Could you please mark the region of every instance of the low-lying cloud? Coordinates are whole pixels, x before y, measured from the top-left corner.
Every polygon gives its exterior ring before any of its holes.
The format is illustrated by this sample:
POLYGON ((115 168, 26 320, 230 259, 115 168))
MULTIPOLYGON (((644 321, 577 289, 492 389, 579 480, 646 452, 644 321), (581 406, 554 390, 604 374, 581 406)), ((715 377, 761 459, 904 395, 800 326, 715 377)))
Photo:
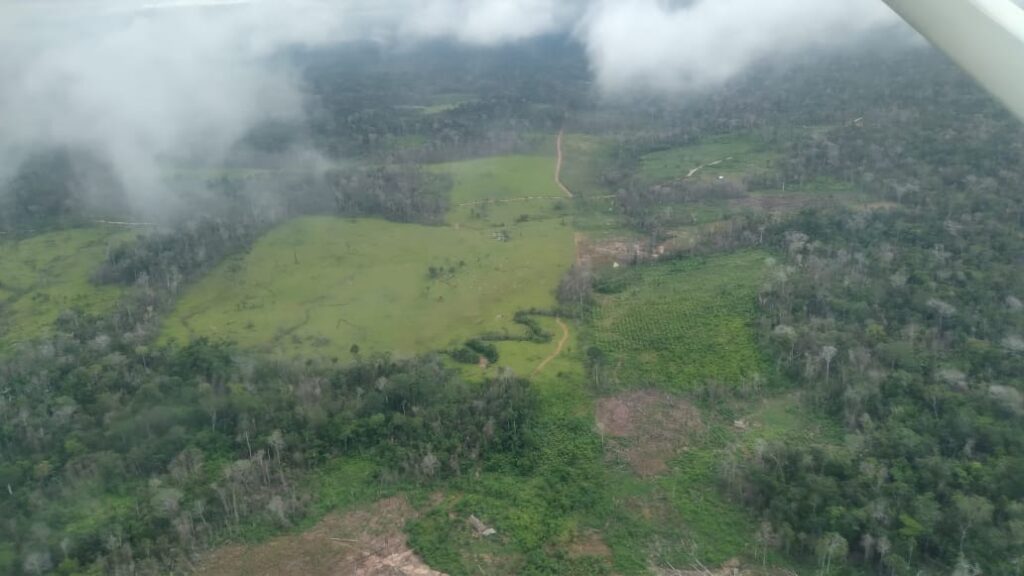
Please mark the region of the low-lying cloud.
POLYGON ((678 6, 659 0, 603 0, 590 7, 578 33, 586 47, 598 84, 607 91, 616 92, 641 90, 674 92, 703 89, 723 83, 752 66, 772 59, 818 48, 848 45, 863 37, 865 33, 893 23, 895 15, 879 0, 699 0, 678 6))
POLYGON ((57 144, 88 147, 112 159, 119 176, 143 206, 159 195, 162 164, 195 158, 215 164, 249 128, 266 119, 297 119, 302 113, 301 87, 295 73, 275 55, 284 47, 326 45, 363 39, 393 46, 443 38, 480 46, 500 45, 552 33, 569 33, 585 46, 597 84, 606 92, 644 91, 673 92, 712 87, 771 57, 857 41, 867 31, 890 24, 895 19, 880 0, 555 0, 94 0, 90 1, 22 0, 0 5, 0 168, 2 182, 33 147, 57 144))

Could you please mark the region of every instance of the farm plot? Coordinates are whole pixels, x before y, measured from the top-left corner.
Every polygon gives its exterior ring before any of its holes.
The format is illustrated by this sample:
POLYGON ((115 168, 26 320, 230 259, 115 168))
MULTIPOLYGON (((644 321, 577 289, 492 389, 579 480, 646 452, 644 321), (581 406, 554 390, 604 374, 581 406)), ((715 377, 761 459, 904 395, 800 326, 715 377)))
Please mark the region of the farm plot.
POLYGON ((757 250, 728 255, 680 261, 609 272, 598 281, 599 305, 592 320, 590 339, 594 354, 601 359, 611 380, 626 388, 655 387, 678 390, 690 389, 706 381, 737 382, 761 371, 762 363, 750 324, 753 318, 755 290, 761 277, 766 254, 757 250))

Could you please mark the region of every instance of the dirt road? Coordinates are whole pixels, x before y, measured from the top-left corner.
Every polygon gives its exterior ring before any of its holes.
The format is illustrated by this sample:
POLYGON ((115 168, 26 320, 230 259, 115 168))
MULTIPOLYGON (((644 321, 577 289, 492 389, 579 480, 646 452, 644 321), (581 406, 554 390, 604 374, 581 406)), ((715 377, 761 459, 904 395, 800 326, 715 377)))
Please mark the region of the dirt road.
POLYGON ((531 375, 535 375, 542 371, 547 365, 561 354, 569 338, 570 334, 568 326, 560 318, 556 318, 556 321, 563 333, 561 338, 557 345, 556 350, 542 361, 532 373, 531 375))
POLYGON ((573 198, 573 193, 564 184, 561 179, 561 173, 563 165, 563 160, 564 156, 563 151, 564 128, 559 131, 556 143, 557 153, 557 158, 555 174, 555 182, 567 197, 573 198))
POLYGON ((726 161, 734 159, 731 157, 727 157, 729 158, 722 159, 706 164, 697 167, 689 171, 686 177, 690 178, 705 168, 716 166, 721 164, 726 161))

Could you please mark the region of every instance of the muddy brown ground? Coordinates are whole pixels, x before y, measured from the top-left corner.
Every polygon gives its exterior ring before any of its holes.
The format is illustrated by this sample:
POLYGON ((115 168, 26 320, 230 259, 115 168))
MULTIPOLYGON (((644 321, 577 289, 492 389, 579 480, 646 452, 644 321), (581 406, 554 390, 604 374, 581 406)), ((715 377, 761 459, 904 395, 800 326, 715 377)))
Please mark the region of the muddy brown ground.
POLYGON ((705 429, 699 411, 684 399, 664 392, 649 390, 629 392, 598 400, 595 411, 597 426, 606 441, 606 448, 610 456, 625 461, 638 475, 646 477, 661 474, 667 470, 667 462, 684 450, 694 436, 705 429))
POLYGON ((612 558, 612 551, 605 542, 600 533, 589 531, 578 535, 574 541, 569 544, 568 552, 571 557, 594 557, 608 559, 612 558))
POLYGON ((310 530, 301 534, 279 537, 255 546, 238 545, 221 548, 213 552, 202 561, 196 574, 213 576, 446 576, 442 573, 432 570, 410 549, 403 531, 406 522, 415 516, 415 511, 404 498, 396 497, 383 500, 371 506, 344 514, 330 514, 310 530))

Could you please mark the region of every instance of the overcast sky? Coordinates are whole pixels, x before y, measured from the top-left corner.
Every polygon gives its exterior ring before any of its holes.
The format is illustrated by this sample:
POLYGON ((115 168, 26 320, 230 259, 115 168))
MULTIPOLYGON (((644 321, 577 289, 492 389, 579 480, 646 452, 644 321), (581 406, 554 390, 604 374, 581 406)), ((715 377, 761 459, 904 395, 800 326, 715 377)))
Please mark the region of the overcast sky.
POLYGON ((835 45, 855 45, 866 33, 899 22, 880 0, 158 0, 8 0, 0 5, 0 177, 8 175, 22 153, 36 144, 61 143, 90 145, 113 157, 129 188, 155 189, 160 158, 188 149, 214 159, 260 118, 301 114, 301 98, 295 73, 267 56, 288 45, 320 46, 357 40, 399 45, 444 38, 482 47, 515 42, 550 33, 569 33, 585 48, 596 83, 605 92, 641 91, 666 93, 712 88, 757 63, 835 45))

